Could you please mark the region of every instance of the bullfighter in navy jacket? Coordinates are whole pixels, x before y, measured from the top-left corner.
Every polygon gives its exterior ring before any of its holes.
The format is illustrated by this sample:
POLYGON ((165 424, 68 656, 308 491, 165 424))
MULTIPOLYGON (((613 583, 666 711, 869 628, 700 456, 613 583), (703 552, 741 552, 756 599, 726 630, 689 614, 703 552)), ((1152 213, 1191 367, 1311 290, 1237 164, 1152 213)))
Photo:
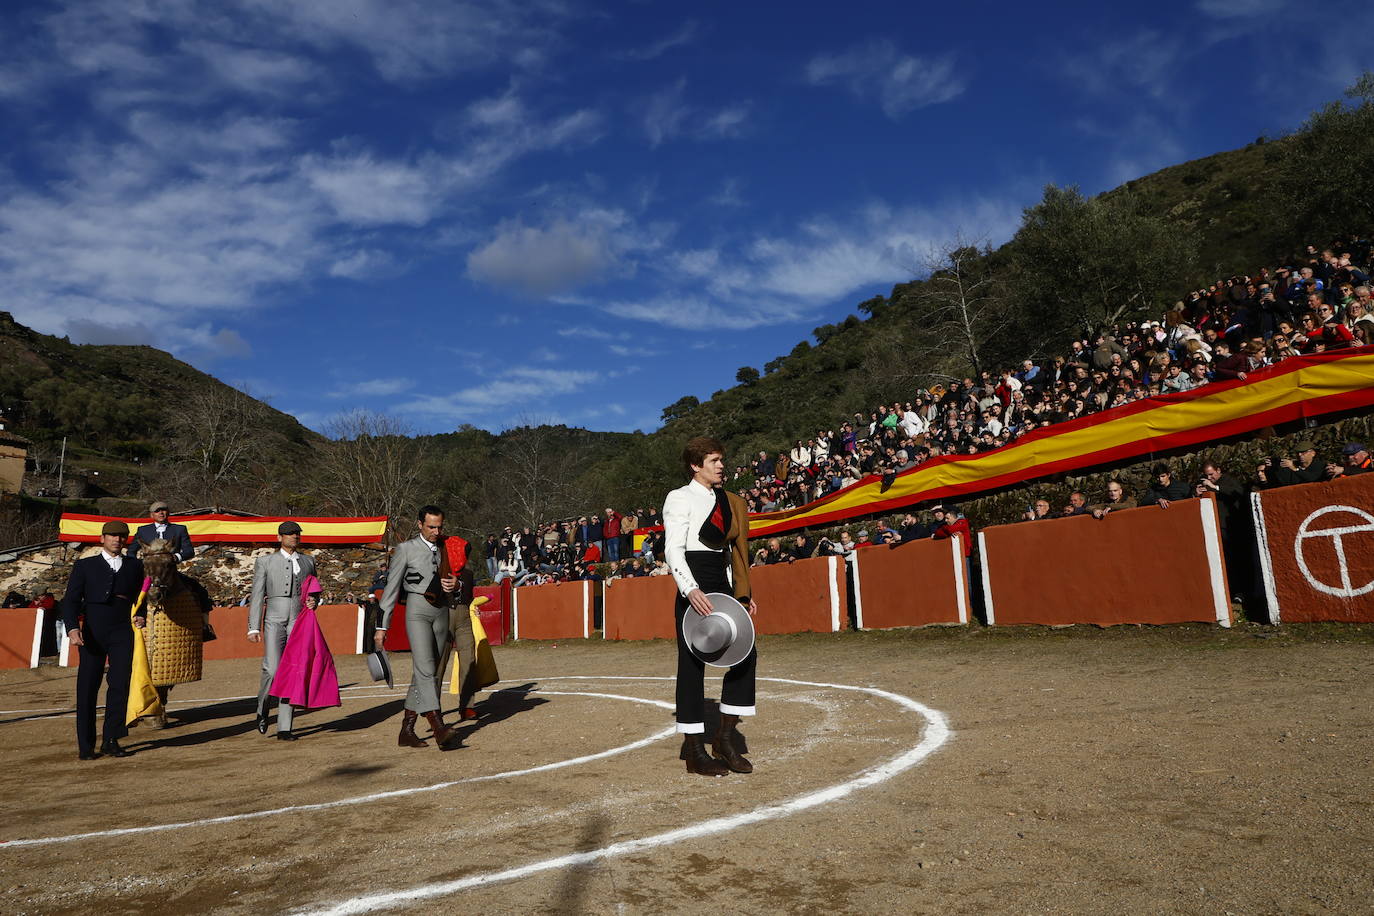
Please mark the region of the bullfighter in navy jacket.
MULTIPOLYGON (((86 761, 100 756, 95 752, 95 715, 101 676, 109 662, 101 753, 116 757, 130 756, 117 741, 127 735, 126 710, 133 651, 133 632, 130 627, 131 608, 141 589, 144 576, 142 562, 122 555, 129 532, 126 522, 111 521, 102 526, 101 553, 75 561, 61 605, 65 628, 72 644, 79 648, 76 727, 79 758, 86 761)), ((141 617, 133 619, 136 626, 144 625, 141 617)))

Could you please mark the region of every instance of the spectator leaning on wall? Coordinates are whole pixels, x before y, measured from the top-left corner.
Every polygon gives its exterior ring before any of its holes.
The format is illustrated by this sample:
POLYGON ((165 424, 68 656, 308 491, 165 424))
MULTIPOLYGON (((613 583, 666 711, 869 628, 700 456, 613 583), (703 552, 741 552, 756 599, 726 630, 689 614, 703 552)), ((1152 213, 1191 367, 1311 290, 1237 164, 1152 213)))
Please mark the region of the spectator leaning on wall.
POLYGON ((1145 498, 1146 503, 1153 503, 1163 508, 1167 508, 1171 502, 1187 499, 1192 495, 1188 487, 1181 481, 1175 480, 1172 472, 1166 463, 1157 463, 1152 470, 1152 476, 1154 480, 1146 491, 1145 498))

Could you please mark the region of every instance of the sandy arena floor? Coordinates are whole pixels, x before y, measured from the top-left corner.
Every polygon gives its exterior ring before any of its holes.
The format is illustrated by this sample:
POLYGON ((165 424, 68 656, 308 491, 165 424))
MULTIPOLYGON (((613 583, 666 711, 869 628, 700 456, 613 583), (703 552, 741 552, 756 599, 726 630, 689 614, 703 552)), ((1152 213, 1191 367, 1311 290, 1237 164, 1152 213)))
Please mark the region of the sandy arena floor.
POLYGON ((257 671, 250 661, 211 663, 203 682, 176 688, 169 731, 133 730, 130 760, 76 761, 71 705, 76 671, 51 667, 0 673, 1 913, 225 913, 402 911, 422 913, 1346 913, 1371 911, 1371 737, 1374 733, 1374 635, 1368 628, 1178 629, 932 630, 762 639, 758 715, 744 730, 758 771, 714 780, 685 774, 671 730, 672 645, 580 642, 497 647, 503 680, 458 750, 400 749, 395 741, 409 656, 396 656, 398 690, 374 689, 358 656, 339 659, 344 706, 300 716, 294 745, 258 736, 250 718, 257 671))

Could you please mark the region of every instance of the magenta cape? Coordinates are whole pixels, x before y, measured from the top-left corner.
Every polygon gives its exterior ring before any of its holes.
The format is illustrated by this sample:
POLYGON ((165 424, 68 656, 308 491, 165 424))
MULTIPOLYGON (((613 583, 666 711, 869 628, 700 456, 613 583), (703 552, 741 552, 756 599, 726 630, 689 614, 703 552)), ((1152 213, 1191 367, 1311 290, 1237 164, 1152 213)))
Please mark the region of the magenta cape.
POLYGON ((298 616, 286 643, 269 693, 298 708, 321 708, 341 705, 340 693, 334 661, 314 611, 304 608, 298 616))

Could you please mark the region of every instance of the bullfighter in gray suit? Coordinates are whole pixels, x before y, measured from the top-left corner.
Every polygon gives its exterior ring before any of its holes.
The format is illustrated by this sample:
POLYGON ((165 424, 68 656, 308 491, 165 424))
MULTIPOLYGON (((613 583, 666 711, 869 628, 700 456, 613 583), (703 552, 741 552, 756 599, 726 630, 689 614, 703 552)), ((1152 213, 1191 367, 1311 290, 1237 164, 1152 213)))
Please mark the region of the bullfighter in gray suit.
MULTIPOLYGON (((383 643, 397 601, 404 592, 405 604, 404 619, 412 654, 412 681, 407 695, 398 745, 404 747, 425 747, 429 743, 415 734, 415 726, 419 715, 425 715, 440 749, 457 733, 443 723, 440 703, 442 662, 450 637, 449 609, 434 605, 424 595, 438 571, 440 562, 438 541, 442 531, 444 518, 442 510, 430 504, 418 510, 418 535, 398 546, 390 562, 387 582, 382 598, 383 617, 374 639, 379 646, 383 643)), ((443 592, 452 594, 458 587, 457 576, 450 576, 439 580, 443 592)))
MULTIPOLYGON (((284 521, 278 527, 279 551, 260 557, 256 560, 250 602, 248 639, 253 642, 265 641, 260 687, 257 697, 256 727, 261 734, 266 734, 268 728, 267 705, 268 691, 275 675, 284 647, 301 608, 301 584, 306 577, 316 573, 312 558, 297 551, 302 530, 296 521, 284 521)), ((296 738, 292 731, 293 709, 289 703, 278 701, 277 739, 293 742, 296 738)))

